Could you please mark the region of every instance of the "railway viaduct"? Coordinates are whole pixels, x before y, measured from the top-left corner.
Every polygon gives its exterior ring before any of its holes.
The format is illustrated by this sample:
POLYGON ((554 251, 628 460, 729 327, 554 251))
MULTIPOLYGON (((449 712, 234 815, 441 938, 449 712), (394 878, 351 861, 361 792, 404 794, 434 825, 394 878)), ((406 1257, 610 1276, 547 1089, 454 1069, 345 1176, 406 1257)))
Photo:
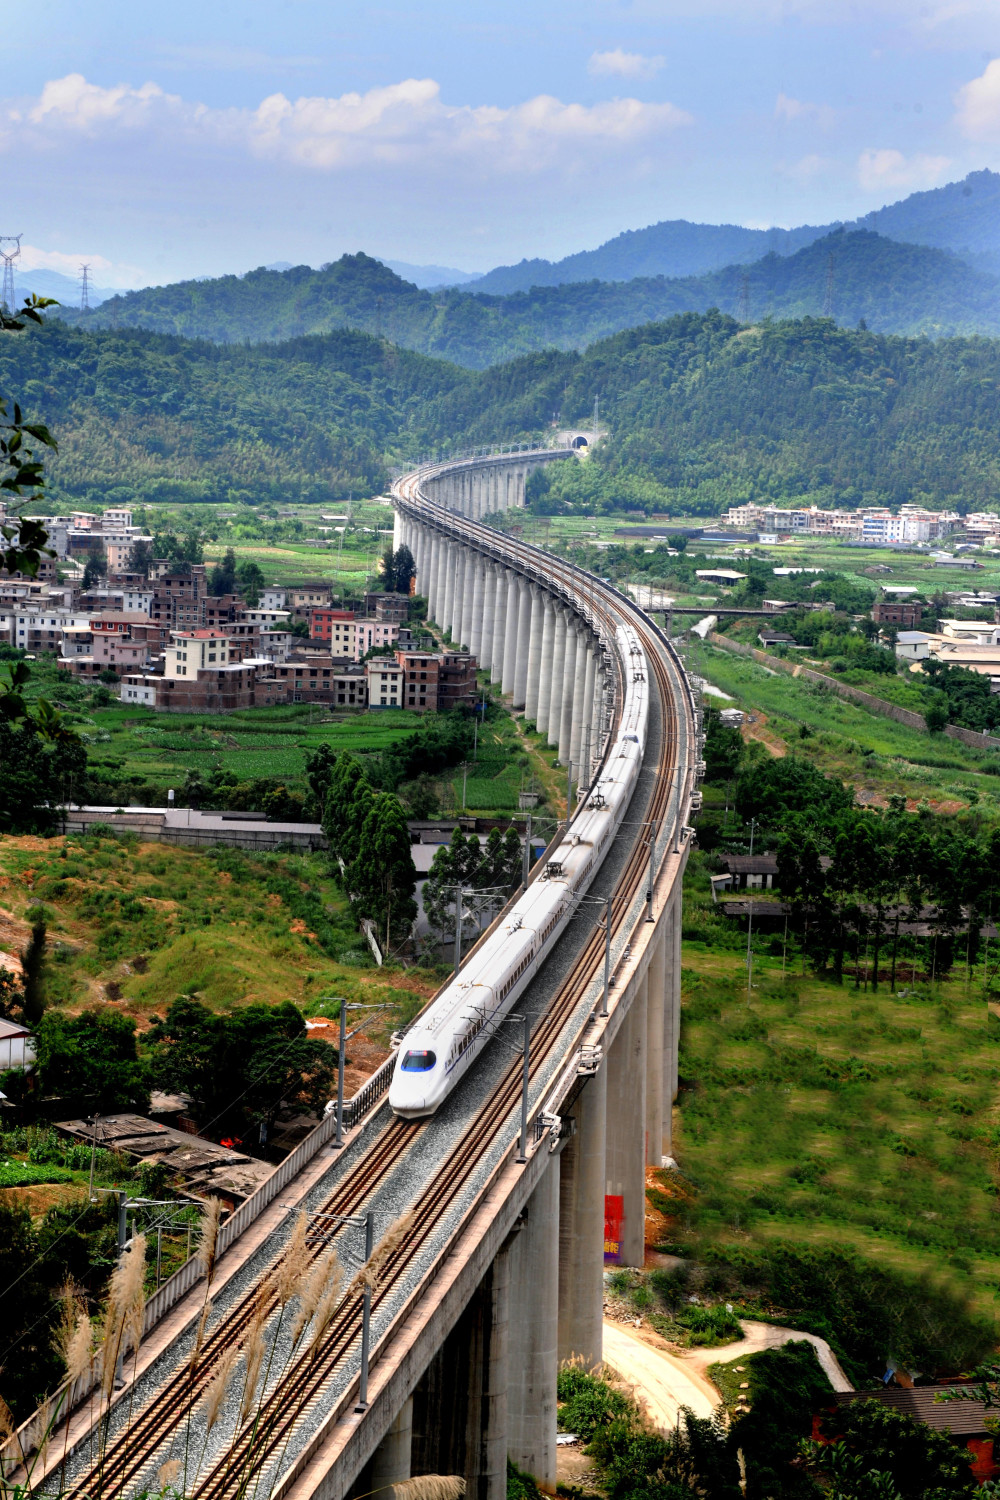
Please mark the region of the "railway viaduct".
MULTIPOLYGON (((394 484, 396 545, 410 546, 430 618, 470 651, 571 768, 577 806, 584 806, 609 748, 628 675, 645 669, 650 683, 650 724, 644 766, 623 823, 575 917, 517 1007, 532 1023, 528 1067, 518 1054, 519 1027, 498 1038, 430 1122, 394 1120, 384 1102, 385 1068, 354 1113, 343 1151, 329 1151, 330 1120, 253 1224, 246 1215, 223 1240, 207 1338, 192 1376, 191 1352, 205 1291, 190 1263, 170 1314, 147 1307, 146 1339, 101 1436, 85 1400, 56 1432, 33 1485, 44 1489, 62 1454, 68 1496, 129 1495, 155 1482, 185 1423, 203 1457, 186 1490, 207 1500, 247 1493, 290 1500, 351 1500, 420 1473, 462 1473, 475 1500, 504 1500, 508 1457, 553 1492, 556 1478, 556 1380, 559 1361, 575 1356, 592 1366, 601 1360, 605 1197, 622 1200, 621 1262, 643 1265, 646 1170, 671 1154, 671 1107, 677 1088, 681 886, 701 765, 701 717, 681 664, 666 639, 630 600, 578 569, 482 522, 486 515, 523 504, 525 477, 535 465, 578 460, 564 447, 427 465, 394 484), (361 1392, 361 1291, 353 1284, 314 1352, 279 1357, 252 1419, 231 1402, 213 1430, 204 1428, 203 1399, 214 1368, 246 1334, 257 1288, 282 1252, 298 1210, 309 1214, 311 1255, 332 1239, 350 1273, 365 1259, 357 1215, 372 1209, 380 1237, 408 1211, 407 1230, 371 1293, 370 1371, 361 1392), (614 625, 627 617, 640 636, 645 658, 621 660, 614 625), (523 1096, 527 1103, 527 1150, 519 1151, 523 1096)), ((545 878, 544 856, 530 878, 545 878)))

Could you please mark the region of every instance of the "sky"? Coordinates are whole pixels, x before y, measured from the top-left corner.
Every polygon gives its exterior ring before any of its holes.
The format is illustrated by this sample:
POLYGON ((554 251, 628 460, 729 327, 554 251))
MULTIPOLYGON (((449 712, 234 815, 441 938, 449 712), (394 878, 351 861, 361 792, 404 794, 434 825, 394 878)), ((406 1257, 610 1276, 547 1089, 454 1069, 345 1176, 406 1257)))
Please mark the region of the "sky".
POLYGON ((423 0, 418 6, 337 0, 88 0, 35 0, 5 18, 6 56, 18 58, 0 86, 0 144, 7 175, 0 234, 22 234, 22 267, 75 273, 85 259, 98 285, 128 287, 241 271, 278 261, 316 265, 360 249, 383 258, 481 271, 526 257, 557 258, 662 219, 786 226, 846 219, 984 167, 1000 168, 1000 0, 572 0, 423 0))

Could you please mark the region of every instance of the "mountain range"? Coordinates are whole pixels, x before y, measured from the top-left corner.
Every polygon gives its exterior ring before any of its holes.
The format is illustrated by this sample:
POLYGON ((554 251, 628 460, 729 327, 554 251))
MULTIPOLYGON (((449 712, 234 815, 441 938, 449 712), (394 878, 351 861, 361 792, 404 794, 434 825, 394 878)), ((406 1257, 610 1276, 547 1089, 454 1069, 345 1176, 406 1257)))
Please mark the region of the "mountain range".
POLYGON ((938 337, 965 334, 1000 334, 1000 282, 950 252, 888 240, 867 230, 837 231, 785 257, 771 253, 749 267, 734 265, 699 276, 579 282, 499 296, 472 295, 464 289, 426 290, 402 279, 382 263, 362 254, 347 256, 317 271, 305 266, 181 283, 119 295, 86 314, 66 309, 64 320, 82 327, 133 327, 219 343, 272 342, 348 329, 373 333, 401 347, 479 369, 537 350, 581 348, 623 329, 715 307, 745 321, 831 314, 839 324, 854 325, 864 320, 873 330, 938 337))
POLYGON ((1000 174, 985 169, 942 187, 919 192, 853 222, 783 229, 751 229, 735 225, 710 225, 675 219, 621 234, 593 250, 579 252, 555 262, 537 259, 495 268, 467 285, 467 290, 500 294, 591 279, 614 281, 653 276, 686 277, 775 254, 789 255, 839 228, 870 229, 892 239, 952 251, 980 269, 1000 275, 1000 174))

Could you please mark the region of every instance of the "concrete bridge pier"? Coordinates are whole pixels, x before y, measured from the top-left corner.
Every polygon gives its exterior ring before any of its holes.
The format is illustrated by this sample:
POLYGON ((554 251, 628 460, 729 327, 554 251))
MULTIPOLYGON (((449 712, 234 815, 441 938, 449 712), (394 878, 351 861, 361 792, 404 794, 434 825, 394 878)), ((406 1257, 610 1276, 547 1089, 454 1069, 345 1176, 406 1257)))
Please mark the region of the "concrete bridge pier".
POLYGON ((554 601, 550 595, 546 594, 543 601, 544 614, 542 632, 540 657, 538 698, 536 714, 536 727, 539 733, 545 734, 547 729, 552 687, 552 671, 556 608, 554 601))
POLYGON ((645 1255, 646 1088, 647 1072, 647 980, 645 974, 637 983, 634 995, 608 1052, 606 1193, 623 1197, 623 1218, 621 1264, 633 1267, 643 1268, 645 1255))
POLYGON ((544 592, 536 585, 531 585, 532 598, 529 631, 528 663, 525 692, 525 722, 537 723, 538 702, 540 683, 542 638, 544 621, 544 592))
POLYGON ((507 613, 508 581, 506 572, 500 565, 494 564, 492 569, 495 575, 495 599, 491 672, 491 682, 498 685, 501 681, 503 675, 507 613))
POLYGON ((373 1456, 369 1480, 369 1491, 384 1490, 389 1486, 406 1480, 411 1477, 413 1422, 413 1399, 411 1396, 403 1405, 373 1456))
POLYGON ((512 570, 507 572, 507 601, 501 689, 504 694, 513 693, 515 684, 518 646, 518 632, 520 611, 521 583, 516 573, 512 570))
POLYGON ((571 1358, 581 1359, 587 1370, 599 1365, 602 1358, 604 1241, 604 1211, 608 1073, 606 1061, 595 1075, 585 1081, 569 1111, 575 1127, 560 1156, 558 1356, 560 1363, 571 1358))
POLYGON ((539 1487, 554 1495, 556 1487, 556 1390, 558 1366, 559 1286, 560 1156, 553 1155, 525 1210, 523 1226, 510 1248, 510 1286, 509 1319, 511 1356, 507 1374, 507 1452, 516 1466, 534 1475, 539 1487))
POLYGON ((516 629, 514 640, 516 657, 513 686, 513 707, 523 709, 526 701, 530 644, 530 630, 532 607, 532 589, 527 580, 518 579, 518 603, 516 629))
POLYGON ((545 730, 547 742, 550 746, 558 746, 564 691, 564 669, 566 649, 568 612, 563 606, 556 604, 552 656, 551 685, 547 721, 545 730))

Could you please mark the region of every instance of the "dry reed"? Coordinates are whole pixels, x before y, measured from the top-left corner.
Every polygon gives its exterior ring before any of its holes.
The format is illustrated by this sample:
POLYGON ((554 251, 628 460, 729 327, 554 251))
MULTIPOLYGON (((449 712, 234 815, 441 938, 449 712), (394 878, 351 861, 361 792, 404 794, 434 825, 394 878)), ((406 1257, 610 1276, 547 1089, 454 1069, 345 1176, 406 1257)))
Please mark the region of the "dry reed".
POLYGON ((158 1471, 157 1477, 161 1490, 164 1490, 174 1482, 181 1473, 182 1466, 179 1459, 170 1459, 163 1464, 158 1471))
POLYGON ((283 1309, 297 1292, 308 1267, 306 1256, 307 1214, 303 1211, 298 1214, 287 1245, 274 1273, 274 1290, 280 1305, 283 1309))
POLYGON ((341 1292, 343 1273, 335 1252, 331 1250, 329 1263, 326 1269, 325 1285, 316 1307, 313 1333, 310 1345, 310 1356, 314 1357, 330 1323, 334 1312, 341 1300, 341 1292))
POLYGON ((457 1476, 431 1475, 420 1476, 388 1486, 392 1493, 392 1500, 459 1500, 466 1493, 466 1483, 464 1478, 457 1476))
POLYGON ((213 1198, 206 1209, 203 1217, 196 1257, 206 1277, 206 1282, 210 1285, 213 1278, 216 1261, 218 1235, 220 1224, 221 1200, 213 1198))
POLYGON ((0 1394, 0 1443, 13 1436, 15 1429, 13 1415, 4 1398, 0 1394))
POLYGON ((296 1344, 328 1291, 328 1284, 335 1275, 339 1287, 341 1276, 336 1250, 332 1246, 315 1260, 308 1274, 304 1275, 299 1293, 299 1306, 292 1327, 292 1343, 296 1344))
POLYGON ((207 1323, 213 1309, 213 1303, 206 1298, 199 1320, 196 1331, 195 1339, 189 1364, 189 1374, 193 1376, 197 1369, 205 1339, 207 1323))
POLYGON ((410 1211, 400 1217, 388 1231, 350 1284, 347 1295, 351 1296, 364 1289, 374 1294, 383 1280, 385 1271, 392 1256, 401 1245, 412 1227, 415 1219, 415 1213, 410 1211))
POLYGON ((224 1355, 215 1374, 206 1389, 205 1399, 206 1431, 210 1433, 218 1421, 222 1406, 230 1386, 237 1361, 239 1351, 231 1345, 224 1355))
POLYGON ((253 1310, 246 1338, 242 1346, 245 1358, 244 1388, 240 1413, 240 1422, 245 1421, 253 1405, 265 1349, 264 1330, 267 1319, 272 1288, 271 1282, 269 1278, 258 1285, 253 1310))
POLYGON ((143 1305, 146 1237, 140 1234, 133 1238, 130 1248, 123 1252, 111 1276, 104 1314, 101 1349, 101 1384, 104 1397, 109 1398, 114 1383, 115 1373, 127 1333, 131 1333, 137 1349, 137 1323, 141 1333, 141 1311, 137 1319, 136 1308, 143 1305))

